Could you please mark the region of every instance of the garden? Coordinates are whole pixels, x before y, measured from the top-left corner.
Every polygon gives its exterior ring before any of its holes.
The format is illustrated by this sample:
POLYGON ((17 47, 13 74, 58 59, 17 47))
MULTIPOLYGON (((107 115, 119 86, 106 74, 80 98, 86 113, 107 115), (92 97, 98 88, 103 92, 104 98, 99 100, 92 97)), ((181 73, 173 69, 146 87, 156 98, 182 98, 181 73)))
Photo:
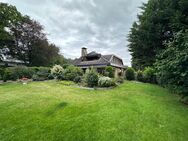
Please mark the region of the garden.
POLYGON ((26 85, 19 83, 4 83, 0 85, 0 141, 23 141, 27 140, 34 141, 38 140, 43 141, 86 141, 90 140, 95 141, 115 141, 119 140, 128 141, 132 140, 137 141, 145 141, 149 140, 156 141, 188 141, 188 136, 187 132, 188 128, 188 113, 187 106, 179 102, 179 97, 176 95, 172 95, 168 90, 153 84, 141 83, 134 81, 126 81, 123 83, 112 89, 102 89, 97 90, 89 89, 82 89, 75 86, 74 82, 70 81, 63 81, 50 80, 44 81, 31 82, 26 85))
POLYGON ((4 82, 21 82, 25 84, 30 81, 40 81, 51 80, 53 79, 57 81, 71 81, 75 83, 80 86, 85 87, 98 88, 96 87, 107 88, 112 88, 124 82, 125 79, 130 80, 135 80, 143 82, 154 83, 156 83, 155 77, 155 73, 152 68, 148 68, 143 72, 139 71, 137 72, 132 68, 128 68, 125 72, 125 76, 123 77, 114 78, 114 71, 113 67, 109 66, 105 67, 104 72, 99 74, 96 70, 95 68, 89 68, 84 72, 81 68, 70 65, 63 66, 59 65, 55 65, 52 67, 34 67, 18 66, 14 67, 2 68, 0 70, 0 80, 4 82))
POLYGON ((124 78, 113 78, 114 76, 114 72, 113 68, 109 66, 105 68, 105 72, 102 74, 97 73, 97 71, 93 68, 88 68, 84 74, 83 69, 70 65, 63 67, 59 65, 55 65, 51 68, 47 67, 29 67, 21 66, 11 67, 3 69, 0 70, 0 77, 2 81, 6 82, 12 80, 10 81, 20 82, 39 81, 50 80, 54 79, 57 81, 62 81, 62 80, 66 81, 70 81, 74 82, 79 85, 85 87, 114 87, 118 85, 119 84, 124 82, 124 78))

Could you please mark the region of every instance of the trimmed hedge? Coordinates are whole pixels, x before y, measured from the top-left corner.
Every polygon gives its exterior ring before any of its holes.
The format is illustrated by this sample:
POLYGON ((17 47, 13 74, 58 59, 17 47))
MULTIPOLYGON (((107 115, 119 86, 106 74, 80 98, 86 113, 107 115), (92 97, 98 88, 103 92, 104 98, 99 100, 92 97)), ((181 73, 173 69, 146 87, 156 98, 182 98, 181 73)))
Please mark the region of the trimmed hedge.
POLYGON ((44 80, 49 79, 50 69, 51 68, 43 67, 31 67, 21 66, 18 66, 14 67, 9 67, 4 69, 2 79, 5 81, 9 80, 16 81, 18 79, 20 79, 24 77, 29 78, 29 79, 34 78, 34 80, 36 80, 35 78, 41 78, 41 80, 46 79, 44 80))
POLYGON ((15 67, 11 67, 5 68, 4 74, 3 76, 3 80, 5 81, 9 80, 13 80, 14 81, 23 77, 26 77, 30 79, 34 73, 34 71, 30 68, 23 66, 17 66, 15 67))

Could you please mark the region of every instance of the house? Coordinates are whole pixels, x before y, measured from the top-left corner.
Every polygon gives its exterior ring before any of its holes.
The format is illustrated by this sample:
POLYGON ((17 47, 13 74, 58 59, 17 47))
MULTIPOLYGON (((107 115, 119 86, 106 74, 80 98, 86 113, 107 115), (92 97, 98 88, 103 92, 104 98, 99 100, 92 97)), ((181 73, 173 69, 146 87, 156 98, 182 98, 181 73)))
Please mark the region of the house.
POLYGON ((87 53, 87 48, 83 47, 81 50, 81 57, 77 59, 74 60, 73 63, 76 66, 81 68, 85 71, 88 68, 92 68, 90 67, 96 68, 96 69, 99 73, 103 73, 106 66, 112 66, 114 68, 115 72, 115 77, 125 76, 124 75, 125 70, 127 67, 123 65, 123 60, 117 56, 113 54, 107 55, 103 55, 94 51, 87 53))
POLYGON ((2 59, 0 61, 0 66, 11 67, 17 66, 20 65, 25 65, 25 62, 23 61, 12 58, 6 57, 2 57, 2 59))
POLYGON ((25 62, 20 60, 18 60, 14 58, 13 58, 9 55, 5 55, 6 51, 6 49, 3 50, 2 48, 0 51, 0 66, 5 67, 11 67, 21 65, 25 65, 25 62))

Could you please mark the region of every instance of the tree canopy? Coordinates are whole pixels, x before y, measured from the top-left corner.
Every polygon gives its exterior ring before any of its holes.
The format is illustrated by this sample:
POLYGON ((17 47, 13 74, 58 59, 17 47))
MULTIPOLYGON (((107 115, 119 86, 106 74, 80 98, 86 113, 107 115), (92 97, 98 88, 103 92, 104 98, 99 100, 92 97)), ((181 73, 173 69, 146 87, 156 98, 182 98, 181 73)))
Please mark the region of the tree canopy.
POLYGON ((132 66, 137 70, 141 69, 142 70, 146 67, 151 67, 155 68, 157 79, 159 84, 169 87, 177 92, 181 94, 188 95, 188 70, 187 66, 188 58, 188 49, 187 51, 188 39, 188 0, 149 0, 147 4, 143 4, 141 8, 142 12, 138 17, 138 21, 133 23, 128 39, 130 43, 129 46, 129 50, 132 56, 132 66))
POLYGON ((128 39, 129 43, 129 51, 131 52, 132 58, 132 66, 137 69, 144 69, 144 67, 151 66, 155 63, 156 59, 156 55, 162 50, 166 48, 165 43, 169 43, 168 42, 173 40, 174 36, 175 33, 181 30, 184 30, 188 28, 188 11, 187 13, 188 5, 188 1, 186 0, 149 0, 147 4, 143 4, 141 8, 142 10, 141 14, 138 15, 138 21, 133 23, 128 39))
POLYGON ((63 56, 61 55, 60 54, 59 49, 56 45, 49 43, 45 33, 42 25, 38 22, 32 19, 28 16, 26 15, 22 15, 14 6, 6 4, 7 3, 0 3, 0 55, 9 55, 16 59, 24 61, 28 66, 46 66, 53 65, 58 60, 59 63, 61 63, 61 59, 58 59, 63 56))

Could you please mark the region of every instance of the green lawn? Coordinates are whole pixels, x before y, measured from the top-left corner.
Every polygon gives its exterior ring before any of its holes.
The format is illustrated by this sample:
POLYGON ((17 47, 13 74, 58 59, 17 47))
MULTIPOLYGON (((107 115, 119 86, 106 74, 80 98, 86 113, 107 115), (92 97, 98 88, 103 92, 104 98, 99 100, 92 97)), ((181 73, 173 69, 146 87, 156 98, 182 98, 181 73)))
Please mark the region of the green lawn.
POLYGON ((34 82, 24 85, 16 83, 14 84, 6 84, 0 85, 0 141, 81 141, 188 141, 188 107, 180 103, 177 96, 170 94, 167 90, 155 85, 132 82, 126 82, 112 90, 88 90, 82 89, 72 86, 68 86, 61 82, 50 81, 46 82, 34 82))

